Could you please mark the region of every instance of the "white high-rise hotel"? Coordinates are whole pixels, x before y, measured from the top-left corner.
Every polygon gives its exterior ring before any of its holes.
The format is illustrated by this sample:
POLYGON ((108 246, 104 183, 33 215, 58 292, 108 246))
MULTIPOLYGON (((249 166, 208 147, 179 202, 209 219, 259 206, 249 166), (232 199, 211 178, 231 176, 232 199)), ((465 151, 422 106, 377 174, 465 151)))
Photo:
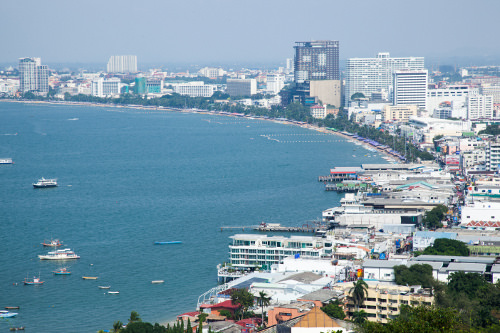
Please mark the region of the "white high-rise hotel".
POLYGON ((137 56, 131 55, 127 55, 125 56, 111 56, 108 62, 107 67, 107 73, 137 73, 137 56))
POLYGON ((399 70, 424 70, 424 57, 391 58, 389 53, 378 53, 377 58, 351 58, 347 60, 346 69, 346 79, 344 105, 349 106, 351 96, 356 93, 363 93, 367 98, 371 98, 372 93, 384 91, 390 93, 392 89, 394 73, 399 70))
POLYGON ((428 82, 428 74, 427 70, 399 70, 394 73, 394 90, 393 105, 417 105, 419 108, 426 109, 427 88, 428 82))
POLYGON ((19 68, 20 86, 19 91, 22 93, 33 91, 32 92, 46 93, 49 91, 48 80, 48 65, 41 65, 41 58, 19 58, 19 68))

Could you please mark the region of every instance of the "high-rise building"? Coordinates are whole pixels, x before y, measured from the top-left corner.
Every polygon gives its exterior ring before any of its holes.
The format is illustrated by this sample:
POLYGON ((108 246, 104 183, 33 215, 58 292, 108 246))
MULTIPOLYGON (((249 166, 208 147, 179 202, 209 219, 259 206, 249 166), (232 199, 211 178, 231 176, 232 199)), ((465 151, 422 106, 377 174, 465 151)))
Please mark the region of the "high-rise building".
POLYGON ((394 73, 394 92, 393 105, 416 105, 422 109, 426 109, 426 105, 428 81, 428 74, 427 70, 399 70, 394 73))
POLYGON ((283 90, 285 79, 285 75, 283 74, 267 74, 266 77, 266 91, 272 94, 276 94, 280 92, 282 88, 283 90))
POLYGON ((296 42, 295 46, 294 71, 295 92, 293 98, 295 100, 300 100, 305 103, 306 98, 315 97, 323 103, 339 107, 341 102, 340 97, 340 81, 339 58, 339 41, 322 40, 320 41, 296 42))
POLYGON ((372 99, 372 93, 376 93, 385 92, 390 94, 393 84, 393 76, 396 70, 424 70, 424 57, 391 58, 389 53, 378 53, 377 57, 373 58, 351 58, 347 60, 346 67, 346 81, 345 88, 344 105, 349 107, 351 96, 356 93, 362 93, 366 97, 372 99))
POLYGON ((133 55, 126 55, 124 56, 111 56, 107 64, 107 73, 133 73, 137 72, 137 56, 133 55))
POLYGON ((106 97, 110 97, 119 95, 121 91, 121 80, 118 78, 112 78, 106 79, 101 77, 96 79, 91 82, 91 92, 92 96, 105 98, 106 97))
POLYGON ((41 58, 19 58, 19 66, 20 86, 19 91, 23 93, 31 91, 33 92, 46 93, 49 91, 48 80, 48 66, 44 65, 41 65, 41 58))
POLYGON ((340 80, 339 61, 339 41, 324 41, 296 42, 295 46, 294 73, 295 83, 304 83, 310 80, 340 80))
POLYGON ((489 95, 481 95, 478 94, 474 95, 468 95, 468 120, 489 119, 494 119, 493 106, 493 96, 489 95))
POLYGON ((256 79, 227 79, 227 88, 226 92, 232 97, 241 96, 249 96, 257 94, 257 84, 256 79))

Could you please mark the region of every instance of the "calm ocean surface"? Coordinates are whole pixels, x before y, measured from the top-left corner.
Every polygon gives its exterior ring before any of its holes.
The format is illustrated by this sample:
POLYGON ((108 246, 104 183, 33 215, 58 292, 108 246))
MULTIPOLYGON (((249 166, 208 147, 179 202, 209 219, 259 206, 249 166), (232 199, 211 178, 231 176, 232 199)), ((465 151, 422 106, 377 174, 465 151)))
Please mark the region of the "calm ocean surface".
POLYGON ((162 323, 172 319, 178 314, 195 309, 198 296, 216 285, 216 264, 227 260, 231 231, 220 232, 220 226, 250 226, 264 221, 297 227, 308 221, 320 219, 321 211, 338 204, 339 196, 333 192, 324 192, 324 184, 316 182, 319 175, 326 175, 332 166, 357 166, 363 163, 384 163, 380 156, 336 136, 267 121, 198 114, 148 111, 123 108, 27 104, 0 102, 0 158, 12 157, 15 165, 0 165, 0 266, 0 307, 20 305, 17 318, 0 320, 0 332, 6 332, 10 326, 26 326, 26 332, 95 332, 100 329, 110 329, 115 320, 126 322, 132 310, 137 311, 145 321, 162 323), (39 244, 49 238, 59 238, 80 256, 81 260, 62 263, 41 261, 36 256, 49 252, 39 244), (58 179, 59 187, 50 189, 33 189, 31 184, 41 177, 58 179), (22 279, 40 274, 44 286, 23 286, 22 279), (68 276, 52 276, 52 271, 65 265, 73 273, 68 276), (153 241, 179 240, 184 244, 155 246, 153 241), (97 285, 109 285, 120 295, 107 295, 97 285), (97 281, 81 280, 84 275, 99 277, 97 281), (152 285, 151 280, 165 280, 164 284, 152 285))

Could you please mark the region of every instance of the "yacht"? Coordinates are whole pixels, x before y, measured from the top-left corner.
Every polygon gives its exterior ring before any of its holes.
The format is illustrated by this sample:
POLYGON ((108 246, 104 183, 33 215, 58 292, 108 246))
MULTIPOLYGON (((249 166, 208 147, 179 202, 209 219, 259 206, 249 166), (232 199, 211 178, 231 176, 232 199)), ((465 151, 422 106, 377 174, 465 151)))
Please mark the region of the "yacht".
POLYGON ((57 187, 57 179, 46 179, 42 177, 42 178, 37 181, 37 183, 33 183, 33 187, 36 188, 44 188, 57 187))
POLYGON ((40 260, 60 260, 75 259, 79 259, 80 257, 75 252, 68 248, 69 249, 63 249, 49 252, 45 255, 39 255, 40 260))
POLYGON ((0 310, 0 318, 8 318, 15 317, 18 313, 11 312, 4 310, 0 310))

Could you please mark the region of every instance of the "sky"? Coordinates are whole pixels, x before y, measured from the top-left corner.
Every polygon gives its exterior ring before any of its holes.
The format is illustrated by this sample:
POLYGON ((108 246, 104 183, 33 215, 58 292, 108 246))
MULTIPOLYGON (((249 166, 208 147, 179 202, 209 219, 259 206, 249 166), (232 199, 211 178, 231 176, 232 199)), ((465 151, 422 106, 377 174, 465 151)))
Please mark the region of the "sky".
POLYGON ((500 28, 498 24, 500 0, 421 0, 415 1, 393 0, 214 0, 84 0, 0 0, 0 63, 17 63, 19 57, 41 57, 43 63, 102 63, 104 67, 111 55, 137 55, 139 63, 167 64, 174 63, 213 64, 260 63, 285 63, 285 58, 292 58, 294 41, 321 40, 338 40, 340 44, 340 58, 373 57, 379 52, 390 52, 391 56, 422 56, 439 61, 449 62, 469 58, 497 60, 500 66, 500 28))

